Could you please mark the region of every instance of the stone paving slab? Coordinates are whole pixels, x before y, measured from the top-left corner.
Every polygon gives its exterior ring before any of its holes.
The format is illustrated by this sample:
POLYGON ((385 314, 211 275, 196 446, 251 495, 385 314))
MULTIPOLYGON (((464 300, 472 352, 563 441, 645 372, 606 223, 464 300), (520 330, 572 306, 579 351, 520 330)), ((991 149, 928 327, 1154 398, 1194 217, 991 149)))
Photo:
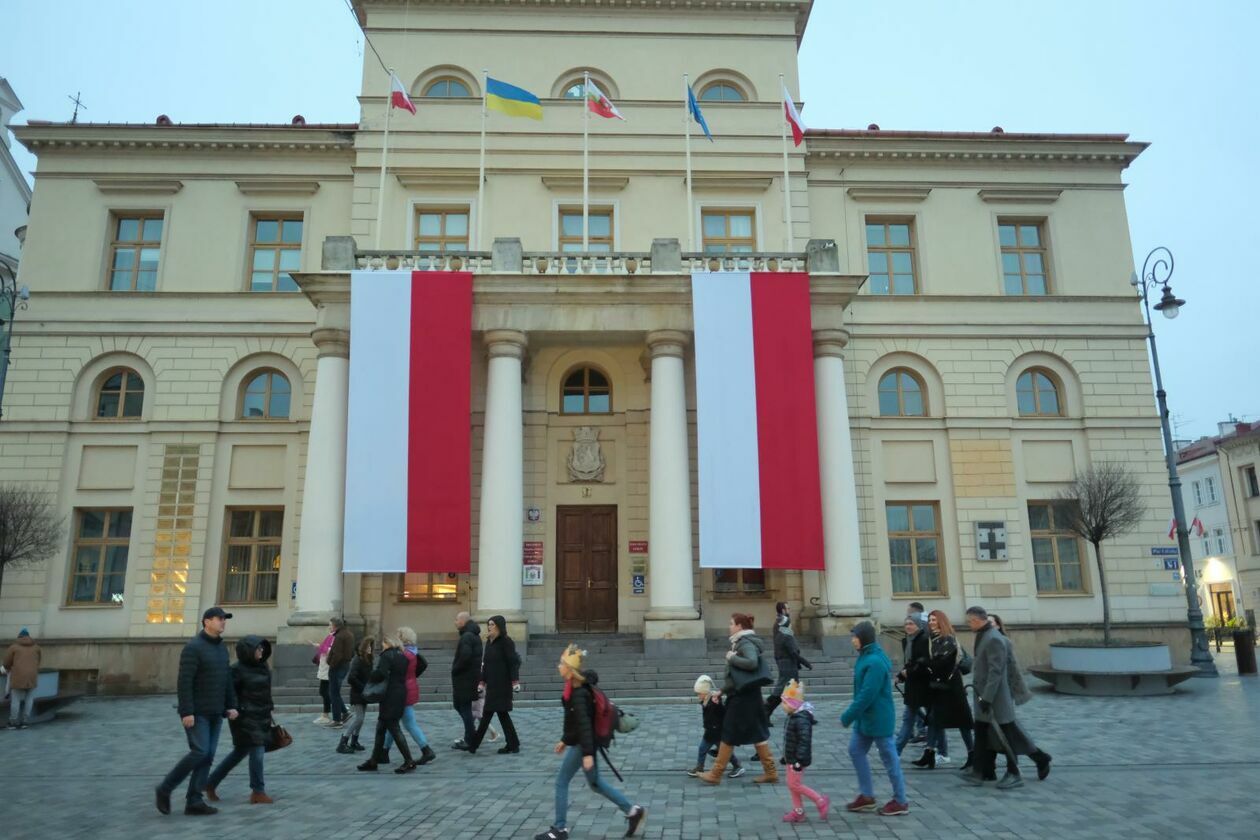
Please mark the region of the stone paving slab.
MULTIPOLYGON (((1161 838, 1170 837, 1257 838, 1260 826, 1260 681, 1228 674, 1218 680, 1194 680, 1175 696, 1137 699, 1077 698, 1040 691, 1022 711, 1026 727, 1055 759, 1050 779, 1038 783, 1029 766, 1025 788, 1007 793, 962 786, 953 770, 907 771, 912 813, 896 820, 834 811, 830 821, 791 825, 779 821, 788 804, 786 786, 754 787, 747 776, 712 789, 686 777, 700 732, 698 709, 676 705, 637 706, 641 728, 619 740, 613 751, 631 799, 645 803, 650 813, 642 837, 678 840, 748 837, 769 838, 1161 838)), ((560 729, 560 707, 522 709, 515 715, 525 751, 515 756, 457 754, 446 747, 461 731, 455 712, 424 706, 419 717, 439 753, 438 761, 407 776, 355 772, 360 757, 334 754, 337 733, 311 725, 309 715, 280 716, 296 738, 293 747, 266 757, 266 778, 275 806, 248 806, 247 766, 243 762, 221 786, 221 814, 204 819, 182 816, 182 788, 173 798, 174 814, 163 817, 154 809, 152 788, 182 753, 183 739, 170 697, 82 701, 53 724, 0 733, 0 837, 111 840, 215 835, 234 838, 527 838, 548 826, 553 816, 554 745, 560 729)), ((843 698, 820 698, 810 785, 841 803, 855 793, 855 779, 846 752, 848 732, 838 725, 843 698)), ((625 825, 615 808, 581 784, 580 777, 571 787, 570 826, 573 837, 620 837, 625 825)), ((877 795, 887 799, 890 790, 875 758, 877 795)), ((777 754, 783 729, 772 729, 777 754)), ((230 749, 226 728, 219 755, 230 749)))

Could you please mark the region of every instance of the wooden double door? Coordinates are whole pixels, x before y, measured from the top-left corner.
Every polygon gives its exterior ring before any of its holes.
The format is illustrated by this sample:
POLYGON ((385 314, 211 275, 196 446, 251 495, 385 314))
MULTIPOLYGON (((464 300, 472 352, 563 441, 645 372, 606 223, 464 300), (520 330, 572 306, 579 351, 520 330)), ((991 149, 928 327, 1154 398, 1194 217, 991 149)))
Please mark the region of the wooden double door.
POLYGON ((579 505, 557 507, 557 630, 571 632, 615 632, 617 628, 617 507, 613 505, 579 505))

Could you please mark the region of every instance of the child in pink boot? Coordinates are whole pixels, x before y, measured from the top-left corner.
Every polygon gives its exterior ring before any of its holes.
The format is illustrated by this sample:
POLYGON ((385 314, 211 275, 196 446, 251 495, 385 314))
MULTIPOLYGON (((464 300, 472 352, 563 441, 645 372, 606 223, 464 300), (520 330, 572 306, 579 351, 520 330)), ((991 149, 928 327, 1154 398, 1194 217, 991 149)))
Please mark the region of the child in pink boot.
POLYGON ((793 809, 783 815, 783 822, 796 823, 805 821, 802 797, 807 798, 815 804, 822 820, 826 820, 830 809, 830 798, 811 789, 804 784, 803 775, 812 758, 812 730, 815 723, 812 704, 805 702, 803 685, 796 680, 792 680, 782 693, 782 705, 789 714, 784 733, 784 762, 787 766, 787 782, 793 809))

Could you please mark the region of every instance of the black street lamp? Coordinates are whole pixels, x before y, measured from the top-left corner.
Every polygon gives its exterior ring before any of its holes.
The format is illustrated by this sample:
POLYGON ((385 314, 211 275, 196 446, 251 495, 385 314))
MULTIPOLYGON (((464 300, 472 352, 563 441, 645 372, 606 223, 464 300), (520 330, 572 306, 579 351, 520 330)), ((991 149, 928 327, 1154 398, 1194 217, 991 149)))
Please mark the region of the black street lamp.
POLYGON ((30 290, 25 285, 18 287, 16 280, 16 269, 0 259, 0 333, 3 337, 0 352, 0 418, 4 417, 2 409, 4 390, 11 350, 11 341, 17 310, 26 308, 30 290))
POLYGON ((1157 398, 1179 551, 1185 584, 1188 626, 1191 634, 1191 664, 1199 670, 1196 676, 1217 677, 1218 673, 1210 652, 1197 592, 1197 585, 1176 461, 1176 452, 1173 446, 1166 395, 1163 385, 1150 311, 1149 290, 1162 285, 1162 296, 1153 308, 1169 319, 1176 318, 1185 302, 1173 294, 1169 285, 1174 266, 1173 254, 1161 245, 1153 250, 1145 258, 1141 275, 1134 273, 1129 281, 1139 292, 1143 300, 1155 381, 1157 398))

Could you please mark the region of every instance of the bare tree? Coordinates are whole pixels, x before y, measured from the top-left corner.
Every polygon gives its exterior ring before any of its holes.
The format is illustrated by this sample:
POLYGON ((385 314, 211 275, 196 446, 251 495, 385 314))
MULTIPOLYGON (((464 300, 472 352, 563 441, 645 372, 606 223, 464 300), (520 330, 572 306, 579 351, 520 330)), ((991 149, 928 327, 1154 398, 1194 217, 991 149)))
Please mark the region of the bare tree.
POLYGON ((50 494, 32 485, 7 484, 0 486, 0 588, 2 588, 4 572, 8 567, 19 568, 40 562, 56 552, 61 541, 63 519, 58 517, 50 494))
POLYGON ((1104 646, 1111 644, 1111 623, 1109 597, 1101 543, 1111 538, 1130 532, 1140 523, 1146 512, 1138 480, 1123 463, 1112 461, 1100 461, 1092 464, 1083 472, 1077 474, 1070 486, 1059 494, 1058 500, 1068 503, 1062 506, 1068 521, 1059 523, 1093 545, 1103 605, 1104 646))

